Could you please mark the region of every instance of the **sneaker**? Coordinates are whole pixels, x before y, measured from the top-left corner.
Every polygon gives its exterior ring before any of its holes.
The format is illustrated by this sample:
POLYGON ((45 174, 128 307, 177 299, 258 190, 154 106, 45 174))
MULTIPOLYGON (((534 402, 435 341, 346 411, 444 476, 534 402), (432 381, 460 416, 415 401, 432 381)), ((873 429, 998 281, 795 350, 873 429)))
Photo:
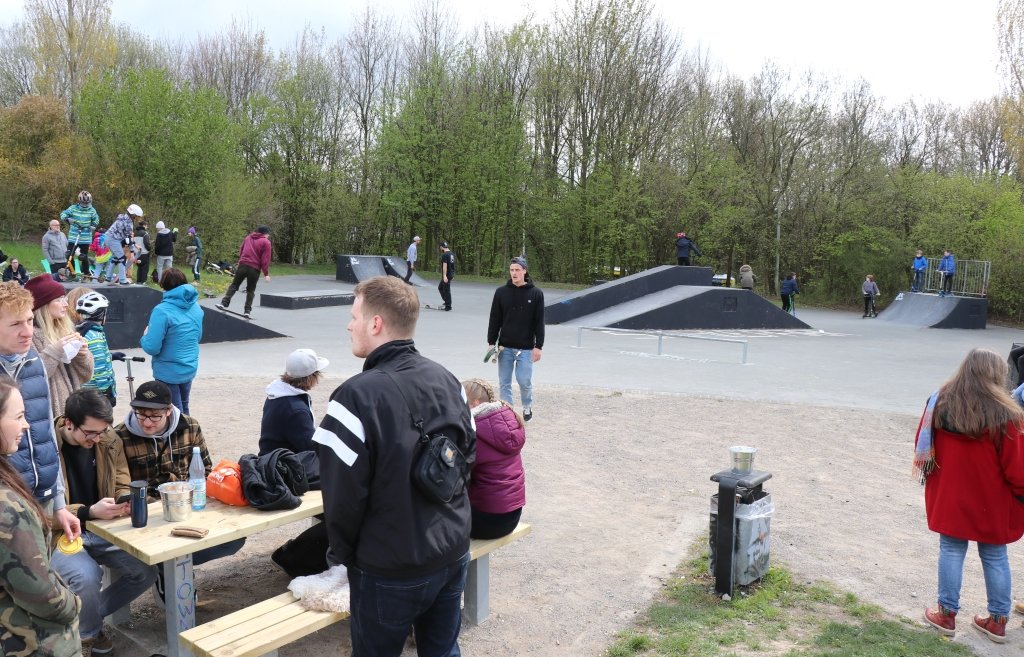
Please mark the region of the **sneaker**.
POLYGON ((533 415, 531 407, 524 407, 523 412, 523 419, 527 422, 531 420, 533 415))
POLYGON ((937 629, 945 636, 955 636, 955 618, 957 613, 944 608, 939 604, 936 609, 926 609, 924 616, 926 622, 937 629))
POLYGON ((221 303, 218 303, 214 306, 218 309, 223 310, 225 310, 229 307, 225 304, 221 303))
POLYGON ((444 311, 451 311, 452 309, 452 307, 450 306, 444 306, 444 311))
MULTIPOLYGON (((111 638, 108 634, 101 630, 100 634, 92 639, 91 648, 91 653, 94 655, 108 655, 112 653, 113 649, 113 642, 111 638)), ((83 646, 85 642, 83 639, 83 646)))
POLYGON ((999 643, 1006 643, 1005 631, 1008 618, 1005 616, 975 616, 972 625, 994 642, 999 643))
POLYGON ((251 315, 250 312, 244 312, 242 316, 246 319, 251 319, 251 315))

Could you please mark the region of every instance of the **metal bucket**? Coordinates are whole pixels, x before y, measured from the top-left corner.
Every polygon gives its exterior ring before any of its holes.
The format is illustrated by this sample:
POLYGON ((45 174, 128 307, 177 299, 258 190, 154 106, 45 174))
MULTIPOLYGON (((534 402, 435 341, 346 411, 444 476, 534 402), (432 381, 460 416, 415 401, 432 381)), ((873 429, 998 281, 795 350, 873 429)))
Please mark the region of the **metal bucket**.
POLYGON ((732 459, 732 472, 739 474, 750 474, 753 470, 753 462, 756 448, 745 446, 734 446, 729 448, 732 459))
POLYGON ((167 482, 156 487, 161 496, 164 520, 170 522, 188 520, 192 514, 192 486, 187 482, 167 482))

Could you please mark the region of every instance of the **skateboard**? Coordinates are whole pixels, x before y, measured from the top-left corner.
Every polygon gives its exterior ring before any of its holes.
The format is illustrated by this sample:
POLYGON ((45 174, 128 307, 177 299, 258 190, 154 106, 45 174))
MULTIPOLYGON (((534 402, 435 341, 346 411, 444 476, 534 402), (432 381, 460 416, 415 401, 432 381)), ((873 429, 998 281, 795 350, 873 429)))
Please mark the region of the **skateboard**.
POLYGON ((423 308, 433 310, 445 311, 445 308, 443 306, 439 306, 435 305, 425 304, 423 308))
POLYGON ((498 359, 498 355, 503 348, 496 345, 489 348, 486 352, 483 361, 485 363, 491 362, 492 363, 496 363, 498 359))
POLYGON ((246 317, 243 313, 239 313, 228 308, 218 305, 215 306, 219 311, 236 316, 245 320, 246 321, 251 321, 251 317, 246 317))

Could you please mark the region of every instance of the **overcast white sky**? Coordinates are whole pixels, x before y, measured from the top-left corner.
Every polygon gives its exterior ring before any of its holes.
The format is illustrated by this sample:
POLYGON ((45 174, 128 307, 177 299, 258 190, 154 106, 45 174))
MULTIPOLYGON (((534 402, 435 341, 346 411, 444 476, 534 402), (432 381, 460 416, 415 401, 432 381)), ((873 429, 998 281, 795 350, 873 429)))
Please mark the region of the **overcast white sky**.
MULTIPOLYGON (((811 69, 831 77, 868 80, 875 94, 895 104, 908 98, 941 99, 959 106, 998 94, 997 47, 994 26, 997 0, 724 0, 654 0, 656 9, 671 27, 682 35, 685 48, 701 47, 733 73, 745 78, 757 73, 768 59, 795 73, 811 69)), ((341 36, 364 4, 327 0, 113 0, 114 18, 149 36, 191 39, 197 34, 213 34, 228 24, 233 16, 250 20, 265 30, 274 48, 287 48, 306 24, 326 29, 329 37, 341 36)), ((567 7, 573 0, 446 0, 465 30, 480 23, 511 24, 531 10, 542 20, 548 19, 556 6, 567 7)), ((377 0, 370 4, 403 20, 416 0, 377 0)), ((23 0, 0 0, 0 23, 7 24, 22 17, 23 0)))

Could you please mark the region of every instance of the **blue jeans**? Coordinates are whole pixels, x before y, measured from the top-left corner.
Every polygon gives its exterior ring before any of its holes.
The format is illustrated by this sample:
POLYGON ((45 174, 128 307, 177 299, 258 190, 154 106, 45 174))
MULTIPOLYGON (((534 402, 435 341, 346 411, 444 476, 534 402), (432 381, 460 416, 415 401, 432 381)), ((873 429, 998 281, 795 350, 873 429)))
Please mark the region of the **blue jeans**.
POLYGON ((914 281, 912 287, 912 292, 919 292, 923 289, 922 286, 924 274, 924 270, 918 270, 914 272, 914 281))
POLYGON ((172 404, 180 410, 184 414, 189 416, 189 403, 192 380, 186 382, 175 384, 164 382, 170 390, 172 398, 172 404))
POLYGON ((505 401, 511 405, 513 401, 511 381, 514 369, 516 379, 519 386, 523 407, 532 407, 532 349, 515 349, 506 347, 500 352, 498 359, 499 395, 501 400, 505 401))
POLYGON ((239 539, 201 550, 193 554, 193 565, 197 566, 217 559, 235 554, 245 545, 246 538, 239 539))
POLYGON ((80 615, 80 632, 83 639, 96 637, 101 631, 103 618, 128 604, 151 586, 157 575, 156 566, 148 566, 88 530, 81 533, 84 548, 71 556, 55 550, 51 558, 51 565, 65 580, 69 586, 82 600, 80 615), (119 578, 101 591, 102 576, 101 566, 108 566, 119 578))
MULTIPOLYGON (((1012 600, 1011 594, 1012 584, 1006 545, 996 545, 977 542, 979 557, 982 563, 986 587, 988 612, 994 616, 1007 616, 1010 612, 1012 600)), ((968 546, 968 541, 940 534, 940 544, 938 566, 938 603, 952 611, 959 611, 959 602, 963 571, 963 564, 968 546)))
POLYGON ((374 576, 350 565, 348 572, 350 590, 352 657, 400 657, 409 631, 413 627, 418 657, 459 657, 461 653, 457 642, 461 623, 461 597, 465 587, 469 558, 468 553, 460 559, 432 573, 419 577, 396 579, 374 576))
POLYGON ((125 267, 125 255, 123 245, 117 240, 109 240, 106 245, 109 249, 111 253, 111 257, 106 264, 104 276, 108 281, 113 281, 113 270, 116 263, 117 271, 117 281, 123 284, 127 282, 125 267))

